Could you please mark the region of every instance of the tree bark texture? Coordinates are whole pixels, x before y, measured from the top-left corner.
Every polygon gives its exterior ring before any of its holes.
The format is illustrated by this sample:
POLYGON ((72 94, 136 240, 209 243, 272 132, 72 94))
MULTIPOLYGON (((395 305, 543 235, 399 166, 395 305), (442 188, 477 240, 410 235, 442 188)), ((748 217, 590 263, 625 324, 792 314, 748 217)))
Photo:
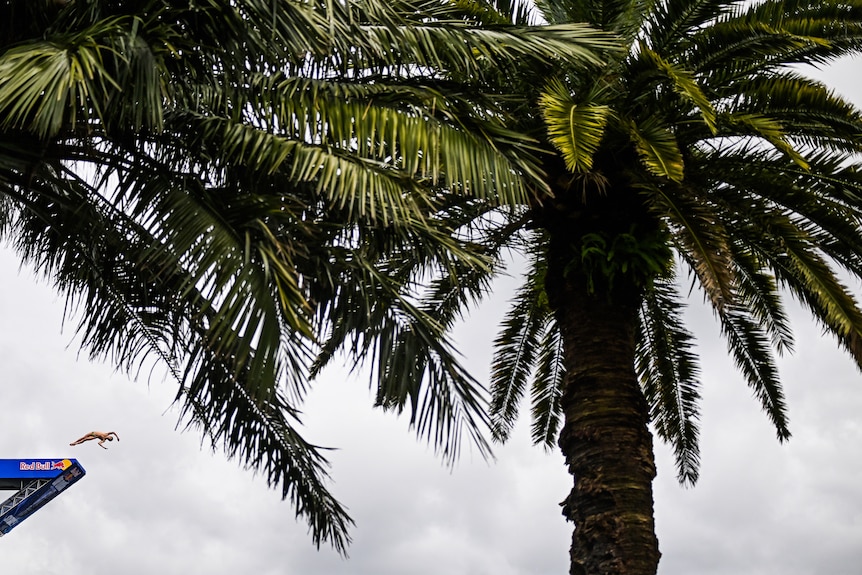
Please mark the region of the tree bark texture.
POLYGON ((549 257, 548 291, 563 337, 567 373, 563 398, 564 422, 559 443, 575 485, 562 504, 564 516, 575 524, 571 550, 571 575, 656 575, 660 555, 654 527, 652 481, 656 474, 651 434, 648 428, 648 408, 634 369, 635 339, 640 290, 619 285, 613 290, 591 292, 582 273, 564 268, 560 258, 549 257))

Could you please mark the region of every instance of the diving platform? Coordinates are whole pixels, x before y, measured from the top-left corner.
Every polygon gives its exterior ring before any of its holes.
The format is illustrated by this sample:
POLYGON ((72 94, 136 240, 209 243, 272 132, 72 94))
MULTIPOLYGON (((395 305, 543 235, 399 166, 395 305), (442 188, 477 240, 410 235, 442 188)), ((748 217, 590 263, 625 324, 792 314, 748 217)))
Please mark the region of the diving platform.
POLYGON ((0 489, 15 491, 10 497, 0 504, 0 538, 84 476, 86 472, 76 459, 0 459, 0 489))

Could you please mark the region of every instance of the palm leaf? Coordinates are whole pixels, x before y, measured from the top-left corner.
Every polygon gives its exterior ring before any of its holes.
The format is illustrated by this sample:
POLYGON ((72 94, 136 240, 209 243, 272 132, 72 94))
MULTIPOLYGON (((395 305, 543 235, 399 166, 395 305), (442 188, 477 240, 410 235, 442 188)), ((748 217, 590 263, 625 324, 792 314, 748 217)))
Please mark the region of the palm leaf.
POLYGON ((494 342, 494 356, 492 360, 490 417, 493 423, 494 438, 504 442, 509 436, 516 420, 519 404, 525 393, 530 376, 534 369, 537 359, 537 354, 541 352, 541 338, 548 322, 548 309, 540 304, 541 292, 536 284, 541 273, 540 269, 534 267, 527 276, 524 284, 515 295, 512 305, 503 322, 502 327, 494 342))
POLYGON ((530 27, 509 26, 485 29, 473 27, 459 27, 450 22, 444 25, 417 24, 394 31, 390 26, 361 25, 361 31, 368 40, 367 48, 374 58, 391 65, 402 64, 407 54, 411 63, 419 66, 445 70, 453 69, 467 75, 481 75, 484 69, 480 65, 487 59, 501 67, 527 61, 545 64, 555 61, 573 61, 585 64, 599 64, 603 61, 598 52, 619 49, 612 37, 581 23, 571 23, 530 27))
POLYGON ((550 141, 562 155, 567 168, 574 173, 590 171, 593 164, 593 157, 600 145, 611 110, 608 106, 586 102, 577 102, 563 83, 555 79, 548 85, 546 90, 538 100, 547 128, 550 141))
POLYGON ((684 160, 673 133, 656 118, 648 118, 638 123, 630 122, 627 127, 629 135, 646 169, 656 176, 666 178, 672 181, 681 182, 684 176, 684 160))
MULTIPOLYGON (((822 84, 792 73, 773 75, 767 78, 758 77, 739 82, 735 91, 734 115, 730 117, 730 127, 739 126, 744 134, 749 129, 761 130, 768 141, 778 140, 785 141, 789 138, 805 143, 812 148, 824 148, 855 152, 859 149, 855 136, 862 125, 862 116, 853 105, 829 90, 822 84), (758 117, 752 126, 743 116, 742 125, 736 123, 737 114, 747 113, 766 117, 775 122, 775 126, 764 126, 758 117)), ((785 145, 781 144, 778 148, 784 151, 785 145)), ((799 164, 807 168, 808 162, 799 164)))
POLYGON ((675 241, 681 254, 689 263, 706 292, 713 307, 719 308, 734 299, 734 285, 733 268, 729 259, 731 252, 727 244, 727 234, 721 223, 720 215, 705 202, 688 194, 685 188, 668 189, 662 188, 652 188, 650 194, 653 209, 662 213, 668 222, 675 241))
POLYGON ((649 0, 537 0, 535 4, 546 21, 552 23, 575 22, 586 22, 600 29, 616 33, 628 42, 636 34, 643 22, 645 15, 649 13, 655 3, 649 0))
POLYGON ((669 81, 674 91, 695 108, 702 118, 704 122, 712 133, 716 133, 716 114, 712 104, 705 94, 692 73, 667 60, 644 44, 637 49, 639 59, 656 70, 669 81))
POLYGON ((700 382, 696 356, 692 352, 693 337, 683 326, 681 315, 684 306, 677 294, 673 278, 663 278, 656 281, 651 289, 647 290, 641 310, 637 337, 636 368, 644 393, 650 408, 650 416, 658 434, 662 439, 670 443, 674 451, 679 482, 693 484, 698 480, 700 455, 698 443, 699 432, 697 424, 699 417, 698 403, 700 382))
POLYGON ((782 441, 790 439, 785 402, 778 375, 770 350, 770 343, 759 324, 745 309, 738 306, 729 306, 719 312, 722 328, 722 332, 727 339, 729 351, 734 358, 737 366, 742 372, 776 429, 778 439, 782 441))
POLYGON ((562 400, 565 372, 562 335, 552 317, 548 315, 544 329, 544 335, 539 345, 539 352, 536 362, 536 368, 531 388, 531 411, 532 419, 531 434, 534 444, 542 445, 547 452, 555 447, 562 417, 562 400))
POLYGON ((790 282, 784 269, 779 276, 809 308, 815 315, 837 338, 842 345, 854 358, 862 369, 862 314, 855 299, 835 277, 828 267, 818 256, 802 245, 787 245, 787 258, 785 265, 796 281, 790 282))
POLYGON ((766 274, 763 269, 763 263, 756 258, 754 254, 741 250, 733 243, 736 286, 738 299, 741 307, 749 310, 753 318, 770 337, 773 346, 779 354, 785 351, 793 352, 793 337, 788 318, 783 307, 774 276, 766 274))
POLYGON ((483 432, 489 424, 482 408, 484 401, 482 388, 460 365, 457 354, 446 333, 458 308, 450 298, 457 300, 465 295, 481 293, 489 271, 486 261, 464 249, 467 258, 462 258, 458 248, 445 256, 439 242, 416 241, 417 254, 428 247, 436 247, 435 253, 425 255, 420 259, 430 264, 452 257, 452 269, 466 269, 474 276, 472 283, 465 274, 464 294, 447 283, 454 278, 441 280, 424 306, 414 304, 421 295, 412 291, 414 268, 403 264, 401 259, 416 263, 409 253, 377 253, 371 238, 367 244, 363 242, 345 254, 345 258, 331 271, 332 283, 325 307, 320 308, 321 325, 332 327, 322 340, 322 347, 312 367, 312 375, 317 373, 345 346, 355 367, 370 361, 372 384, 376 386, 376 404, 399 413, 409 409, 411 423, 420 437, 428 439, 449 464, 457 458, 465 432, 483 455, 489 454, 483 432))
POLYGON ((654 9, 648 14, 647 26, 648 31, 646 35, 652 48, 659 54, 666 54, 674 52, 680 44, 689 45, 693 34, 701 30, 712 28, 705 26, 729 11, 733 4, 722 0, 668 0, 663 2, 657 2, 654 9))

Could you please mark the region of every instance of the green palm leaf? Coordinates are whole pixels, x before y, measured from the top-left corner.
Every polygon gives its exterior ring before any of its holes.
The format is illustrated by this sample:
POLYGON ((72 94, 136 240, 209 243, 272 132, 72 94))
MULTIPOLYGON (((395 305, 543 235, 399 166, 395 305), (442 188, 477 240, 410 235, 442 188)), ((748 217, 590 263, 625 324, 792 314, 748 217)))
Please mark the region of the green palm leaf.
POLYGON ((667 178, 672 181, 681 182, 684 176, 684 160, 673 133, 664 126, 656 118, 648 118, 638 123, 630 122, 628 128, 629 135, 645 167, 656 176, 667 178))
POLYGON ((698 443, 699 431, 697 423, 699 416, 698 406, 700 381, 696 357, 692 351, 694 337, 684 328, 681 315, 684 307, 677 293, 674 278, 665 278, 656 281, 646 293, 640 314, 636 368, 649 406, 652 422, 659 436, 673 446, 679 481, 693 485, 698 480, 700 455, 698 443))
POLYGON ((574 173, 590 171, 593 164, 593 156, 599 147, 611 111, 608 106, 586 102, 576 102, 565 85, 558 80, 553 80, 538 101, 547 127, 549 140, 561 154, 568 169, 574 173))
POLYGON ((547 311, 538 305, 537 298, 541 297, 536 285, 541 271, 534 268, 514 298, 512 306, 503 322, 501 330, 494 342, 495 353, 492 361, 490 414, 494 427, 494 437, 500 441, 505 441, 509 436, 516 420, 519 404, 527 388, 529 378, 535 367, 538 355, 541 349, 541 338, 548 320, 547 311))
POLYGON ((688 261, 707 294, 712 305, 717 308, 734 299, 734 285, 733 268, 729 259, 731 253, 727 243, 727 235, 721 223, 721 219, 714 209, 706 203, 691 195, 683 188, 672 189, 654 188, 651 195, 656 210, 661 210, 666 217, 679 249, 684 258, 688 261))
POLYGON ((534 444, 541 445, 548 451, 552 450, 556 445, 562 418, 562 396, 564 388, 565 368, 563 349, 563 337, 550 316, 546 320, 543 338, 539 345, 540 351, 536 360, 536 369, 531 388, 531 411, 532 419, 531 434, 534 444))
POLYGON ((716 115, 712 102, 708 99, 692 73, 666 60, 659 54, 642 43, 638 50, 639 60, 652 67, 663 76, 670 84, 675 92, 694 107, 712 133, 716 133, 716 115))

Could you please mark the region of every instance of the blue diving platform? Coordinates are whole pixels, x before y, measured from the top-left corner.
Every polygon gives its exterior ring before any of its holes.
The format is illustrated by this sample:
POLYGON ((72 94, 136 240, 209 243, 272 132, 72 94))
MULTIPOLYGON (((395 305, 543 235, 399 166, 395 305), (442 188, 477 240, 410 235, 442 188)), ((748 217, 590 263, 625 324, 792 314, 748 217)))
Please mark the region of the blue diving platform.
POLYGON ((0 459, 0 490, 14 490, 14 494, 0 504, 0 538, 84 476, 86 472, 76 459, 0 459))

